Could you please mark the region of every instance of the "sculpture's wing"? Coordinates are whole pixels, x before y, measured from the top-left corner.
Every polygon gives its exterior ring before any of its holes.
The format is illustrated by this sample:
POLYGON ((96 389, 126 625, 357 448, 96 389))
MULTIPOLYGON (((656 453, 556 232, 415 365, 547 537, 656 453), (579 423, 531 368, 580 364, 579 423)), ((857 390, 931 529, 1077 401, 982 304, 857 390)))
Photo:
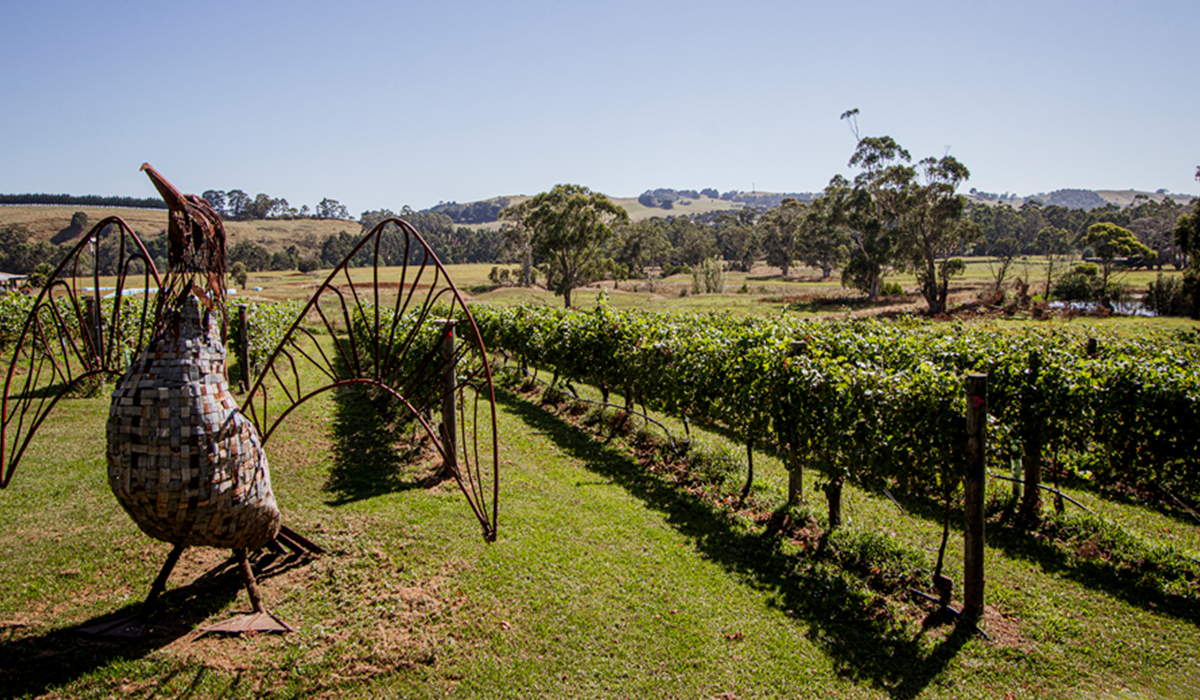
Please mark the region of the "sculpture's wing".
POLYGON ((106 378, 121 377, 135 353, 149 341, 153 328, 154 298, 160 286, 158 272, 139 238, 120 217, 109 217, 96 224, 49 276, 35 298, 11 294, 4 302, 30 306, 24 323, 13 335, 0 412, 0 489, 6 486, 32 438, 60 399, 73 394, 88 394, 98 389, 106 378))
POLYGON ((498 493, 498 455, 494 390, 485 347, 464 299, 426 242, 412 226, 398 219, 388 219, 375 227, 316 290, 273 352, 269 354, 241 409, 259 428, 265 446, 283 419, 299 405, 323 392, 362 384, 390 394, 431 441, 447 472, 456 480, 489 541, 496 537, 498 493))

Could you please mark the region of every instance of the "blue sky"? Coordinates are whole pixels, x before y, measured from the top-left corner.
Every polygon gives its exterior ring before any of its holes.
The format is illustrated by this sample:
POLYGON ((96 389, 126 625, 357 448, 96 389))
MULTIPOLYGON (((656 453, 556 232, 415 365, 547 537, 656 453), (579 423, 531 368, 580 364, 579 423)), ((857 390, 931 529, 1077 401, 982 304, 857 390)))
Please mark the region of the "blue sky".
POLYGON ((138 167, 147 160, 186 192, 234 188, 286 197, 293 206, 337 198, 352 212, 541 192, 559 183, 579 183, 613 196, 633 196, 654 187, 815 192, 846 167, 855 141, 839 114, 857 106, 862 135, 892 135, 917 158, 950 152, 972 170, 966 188, 1025 194, 1064 188, 1200 191, 1200 90, 1196 89, 1195 27, 1200 26, 1200 2, 1157 2, 721 2, 471 2, 88 2, 7 0, 0 16, 0 191, 155 196, 138 167))

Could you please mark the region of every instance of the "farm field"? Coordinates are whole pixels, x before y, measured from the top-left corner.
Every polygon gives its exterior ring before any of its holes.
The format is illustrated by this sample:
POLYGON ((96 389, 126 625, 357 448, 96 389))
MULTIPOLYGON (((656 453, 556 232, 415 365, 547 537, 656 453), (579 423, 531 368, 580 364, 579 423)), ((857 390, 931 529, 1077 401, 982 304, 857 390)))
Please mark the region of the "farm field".
MULTIPOLYGON (((700 496, 665 470, 647 468, 635 436, 601 436, 578 425, 569 403, 558 408, 510 383, 499 395, 502 475, 499 540, 488 545, 452 484, 426 485, 422 465, 396 470, 393 460, 344 459, 333 447, 373 426, 351 400, 310 402, 267 447, 285 522, 330 550, 314 560, 261 560, 264 595, 272 610, 299 629, 293 635, 234 638, 199 636, 194 628, 248 607, 238 580, 220 550, 188 549, 154 618, 152 636, 139 643, 89 641, 70 634, 69 626, 140 602, 168 547, 139 533, 108 492, 102 450, 107 397, 67 400, 0 501, 0 695, 65 697, 818 697, 901 698, 981 697, 1144 698, 1200 697, 1200 608, 1195 597, 1156 594, 1136 580, 1097 573, 1087 558, 988 525, 987 606, 979 634, 931 619, 932 607, 906 595, 879 596, 862 580, 771 533, 765 517, 782 503, 787 476, 774 454, 757 454, 758 479, 747 508, 700 496)), ((847 532, 876 533, 933 556, 940 533, 940 510, 899 494, 903 513, 881 493, 846 486, 847 532)), ((1200 530, 1190 518, 1070 488, 1067 494, 1143 539, 1200 555, 1200 530)), ((691 427, 698 447, 737 455, 742 448, 720 431, 691 427)), ((820 475, 808 471, 803 489, 812 514, 821 513, 820 475)), ((953 531, 946 572, 961 581, 961 538, 953 531)), ((653 414, 678 437, 684 428, 668 416, 653 414)))
MULTIPOLYGON (((731 313, 739 315, 771 316, 784 312, 794 315, 843 318, 849 315, 918 312, 925 308, 912 275, 895 275, 887 278, 900 284, 908 294, 902 297, 885 297, 875 305, 860 302, 856 291, 843 288, 836 274, 823 281, 818 270, 797 267, 788 278, 781 277, 778 269, 760 265, 750 272, 727 271, 724 294, 693 294, 691 275, 681 273, 659 280, 601 281, 576 290, 572 295, 578 308, 593 308, 603 289, 608 295, 607 303, 619 309, 641 308, 650 311, 731 313)), ((539 304, 562 307, 562 299, 543 287, 496 286, 487 278, 493 267, 509 267, 486 264, 446 265, 449 275, 470 300, 496 305, 539 304)), ((245 289, 237 290, 235 297, 256 301, 304 299, 328 276, 328 269, 305 274, 293 271, 250 273, 245 289)), ((967 273, 952 285, 951 306, 974 301, 993 286, 988 259, 968 258, 967 273)), ((1120 279, 1138 297, 1159 272, 1142 270, 1125 273, 1120 279)), ((1061 318, 1049 322, 1108 325, 1126 323, 1120 318, 1077 317, 1069 321, 1061 318)), ((1184 319, 1137 319, 1136 325, 1175 327, 1195 325, 1184 319)), ((1028 261, 1016 274, 1036 280, 1031 295, 1041 288, 1036 282, 1041 273, 1038 261, 1028 261)), ((356 284, 369 282, 371 272, 365 269, 351 269, 350 276, 356 284)), ((1017 312, 1009 321, 1022 322, 1029 320, 1028 312, 1017 312)), ((1170 276, 1183 274, 1169 269, 1161 273, 1170 276)))
MULTIPOLYGON (((1119 568, 1096 541, 1070 538, 1075 505, 1049 535, 1018 533, 993 506, 986 545, 987 606, 977 631, 885 579, 911 575, 925 591, 941 534, 941 504, 920 493, 886 493, 847 482, 843 524, 829 551, 813 537, 776 527, 780 518, 825 529, 825 474, 806 470, 801 505, 786 509, 787 472, 772 449, 755 451, 755 485, 746 501, 738 500, 746 449, 727 428, 690 424, 657 412, 628 432, 615 428, 618 416, 540 390, 506 370, 499 394, 502 477, 499 540, 486 545, 454 484, 432 482, 430 459, 400 465, 393 448, 373 453, 358 441, 386 429, 357 395, 327 396, 302 407, 267 447, 286 523, 330 550, 320 558, 259 558, 263 589, 270 609, 299 629, 290 635, 228 638, 199 634, 195 629, 249 607, 226 551, 188 549, 141 642, 82 639, 70 627, 104 614, 129 609, 141 600, 169 547, 141 535, 108 491, 103 454, 107 396, 68 399, 52 416, 0 504, 0 697, 849 697, 872 698, 1047 697, 1152 698, 1200 697, 1200 605, 1193 576, 1162 587, 1151 570, 1119 568), (703 480, 666 454, 661 427, 677 438, 690 429, 696 454, 717 455, 703 480)), ((605 282, 575 293, 584 308, 605 297, 613 308, 835 318, 919 309, 924 303, 911 296, 866 308, 837 284, 802 268, 786 280, 769 267, 727 275, 727 294, 693 295, 686 274, 656 282, 605 282)), ((1200 531, 1194 514, 1068 481, 1064 493, 1146 547, 1169 545, 1200 569, 1200 531)), ((562 306, 550 291, 491 286, 488 264, 449 266, 455 283, 478 303, 562 306)), ((1193 331, 1196 323, 1179 319, 1059 318, 1048 321, 991 313, 978 324, 1087 327, 1137 336, 1152 328, 1193 331)), ((306 299, 328 272, 253 274, 233 300, 306 299)), ((988 262, 973 259, 954 294, 959 302, 975 301, 990 282, 988 262)), ((960 518, 953 520, 945 572, 960 585, 963 566, 960 518)), ((991 481, 990 503, 1004 502, 1009 485, 991 481)), ((368 283, 370 269, 351 270, 354 285, 368 283)), ((596 401, 600 390, 578 384, 581 398, 596 401)), ((1155 273, 1137 272, 1124 281, 1144 285, 1155 273)), ((1037 279, 1034 260, 1022 274, 1037 279)))
MULTIPOLYGON (((78 206, 0 206, 0 225, 19 224, 28 227, 33 241, 53 241, 57 243, 77 243, 80 232, 72 239, 54 240, 69 225, 74 212, 81 211, 88 215, 89 227, 109 216, 120 216, 145 242, 167 230, 167 210, 113 208, 78 206)), ((355 221, 307 219, 290 220, 224 221, 230 247, 243 240, 264 244, 273 252, 291 245, 319 248, 320 241, 343 230, 357 235, 360 225, 355 221)))

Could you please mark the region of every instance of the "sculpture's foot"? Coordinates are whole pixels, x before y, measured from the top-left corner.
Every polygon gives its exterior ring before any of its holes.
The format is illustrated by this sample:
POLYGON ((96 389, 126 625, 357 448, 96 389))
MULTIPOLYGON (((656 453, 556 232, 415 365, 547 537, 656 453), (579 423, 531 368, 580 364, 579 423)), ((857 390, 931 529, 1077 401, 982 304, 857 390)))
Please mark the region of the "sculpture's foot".
POLYGON ((268 632, 290 632, 294 629, 278 619, 263 606, 261 596, 254 578, 245 549, 238 549, 234 551, 253 609, 251 613, 237 616, 228 620, 209 627, 201 628, 201 633, 214 632, 236 634, 268 632))
POLYGON ((142 608, 129 611, 122 611, 91 620, 73 628, 78 633, 90 636, 112 638, 124 638, 129 639, 143 637, 146 633, 146 624, 142 608))
POLYGON ((234 617, 214 625, 200 628, 200 633, 211 633, 209 632, 232 634, 259 633, 278 633, 295 631, 294 629, 268 612, 255 612, 234 617))

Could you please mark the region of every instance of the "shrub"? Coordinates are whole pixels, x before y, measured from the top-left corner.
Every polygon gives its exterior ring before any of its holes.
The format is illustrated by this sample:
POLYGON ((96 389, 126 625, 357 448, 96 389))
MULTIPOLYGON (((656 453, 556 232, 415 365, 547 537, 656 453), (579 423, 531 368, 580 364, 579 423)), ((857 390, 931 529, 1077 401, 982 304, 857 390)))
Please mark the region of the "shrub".
POLYGON ((711 257, 703 260, 701 264, 693 270, 693 292, 697 294, 712 293, 719 294, 724 293, 725 283, 724 262, 717 258, 711 257))
POLYGON ((1149 283, 1147 291, 1142 300, 1144 307, 1162 316, 1189 316, 1192 310, 1190 297, 1185 292, 1185 286, 1183 280, 1175 276, 1165 276, 1160 273, 1155 281, 1149 283))
POLYGON ((1099 267, 1093 263, 1081 263, 1076 265, 1072 271, 1062 276, 1053 287, 1053 296, 1057 299, 1067 301, 1090 301, 1098 296, 1099 288, 1099 267))

